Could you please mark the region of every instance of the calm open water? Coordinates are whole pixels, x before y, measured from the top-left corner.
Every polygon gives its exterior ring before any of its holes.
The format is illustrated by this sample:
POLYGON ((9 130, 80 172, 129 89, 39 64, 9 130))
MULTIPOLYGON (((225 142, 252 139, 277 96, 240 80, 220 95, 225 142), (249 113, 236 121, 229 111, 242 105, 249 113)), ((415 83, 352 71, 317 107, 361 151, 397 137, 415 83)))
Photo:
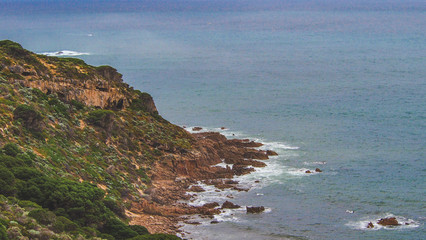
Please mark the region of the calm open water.
POLYGON ((179 125, 213 128, 228 127, 224 135, 257 139, 278 152, 280 156, 269 160, 269 166, 251 175, 240 178, 240 182, 252 185, 253 189, 246 193, 208 192, 196 201, 222 200, 228 194, 234 194, 232 201, 240 205, 264 205, 268 211, 259 215, 247 215, 242 209, 216 216, 222 223, 184 227, 196 239, 425 239, 426 106, 426 3, 421 1, 385 0, 359 1, 263 1, 259 0, 209 1, 128 1, 4 1, 0 3, 0 39, 9 39, 19 42, 26 48, 39 53, 67 50, 90 54, 77 56, 94 65, 113 65, 124 75, 124 80, 136 88, 151 93, 161 114, 167 119, 179 125), (366 223, 388 216, 395 216, 406 225, 394 228, 365 229, 366 223), (318 174, 303 173, 318 167, 324 171, 318 174))

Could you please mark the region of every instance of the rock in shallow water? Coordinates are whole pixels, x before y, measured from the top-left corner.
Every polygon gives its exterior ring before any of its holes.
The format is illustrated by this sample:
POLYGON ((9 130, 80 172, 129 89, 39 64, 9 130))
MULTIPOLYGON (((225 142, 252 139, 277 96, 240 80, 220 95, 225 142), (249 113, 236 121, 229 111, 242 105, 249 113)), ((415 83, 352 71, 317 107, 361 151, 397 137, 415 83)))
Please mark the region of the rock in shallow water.
POLYGON ((247 211, 247 213, 260 213, 265 211, 265 208, 262 206, 258 207, 246 207, 247 211))
POLYGON ((397 220, 395 217, 390 217, 388 218, 384 218, 380 219, 377 223, 383 226, 396 226, 401 225, 397 220))
POLYGON ((229 209, 234 209, 242 207, 238 205, 228 201, 225 201, 222 205, 222 209, 228 208, 229 209))

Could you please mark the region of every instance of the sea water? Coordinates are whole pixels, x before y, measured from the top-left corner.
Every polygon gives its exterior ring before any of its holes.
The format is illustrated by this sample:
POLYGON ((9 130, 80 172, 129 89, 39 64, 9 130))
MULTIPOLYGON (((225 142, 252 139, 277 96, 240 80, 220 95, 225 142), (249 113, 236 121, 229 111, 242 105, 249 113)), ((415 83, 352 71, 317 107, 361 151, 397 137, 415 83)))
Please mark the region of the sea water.
POLYGON ((425 239, 426 105, 426 5, 423 1, 383 0, 361 1, 282 0, 186 1, 40 1, 0 1, 0 38, 15 40, 34 52, 62 56, 76 56, 93 65, 112 65, 122 73, 125 81, 136 88, 151 93, 161 115, 175 124, 188 127, 201 126, 208 130, 219 130, 229 137, 248 138, 266 143, 264 148, 277 151, 280 155, 267 160, 269 166, 237 179, 253 189, 247 192, 217 192, 213 189, 195 199, 193 204, 227 199, 242 206, 265 206, 267 211, 261 214, 246 214, 244 209, 229 211, 215 217, 220 223, 211 225, 209 220, 201 219, 202 225, 184 227, 188 238, 201 239, 425 239), (393 228, 377 227, 367 230, 367 224, 394 215, 403 225, 393 228), (319 167, 323 172, 312 174, 304 173, 319 167))

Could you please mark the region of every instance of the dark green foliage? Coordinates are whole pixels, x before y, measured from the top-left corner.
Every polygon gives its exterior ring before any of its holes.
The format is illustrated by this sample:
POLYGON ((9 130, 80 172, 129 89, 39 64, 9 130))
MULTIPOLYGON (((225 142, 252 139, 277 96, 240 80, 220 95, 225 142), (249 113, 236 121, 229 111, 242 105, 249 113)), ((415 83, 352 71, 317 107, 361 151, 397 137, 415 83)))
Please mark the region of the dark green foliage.
POLYGON ((69 118, 68 109, 61 101, 55 98, 53 98, 48 101, 48 104, 53 107, 54 110, 59 114, 63 115, 65 117, 69 118))
POLYGON ((18 202, 18 205, 23 208, 38 209, 42 208, 41 206, 36 203, 32 202, 33 201, 22 200, 18 202))
POLYGON ((94 125, 107 129, 112 125, 114 118, 114 112, 110 110, 98 109, 93 111, 88 114, 87 120, 90 124, 94 125))
POLYGON ((15 177, 12 172, 9 171, 9 169, 0 166, 0 194, 9 195, 13 194, 15 191, 14 182, 15 184, 15 177))
POLYGON ((37 132, 42 130, 43 128, 43 119, 42 115, 31 106, 29 105, 22 104, 17 107, 16 108, 13 113, 14 115, 14 119, 21 120, 26 128, 37 132))
POLYGON ((33 88, 32 91, 33 96, 37 97, 37 100, 46 100, 48 99, 47 95, 40 90, 36 88, 33 88))
POLYGON ((8 168, 17 167, 23 166, 25 164, 23 160, 13 157, 8 155, 0 154, 0 165, 2 165, 8 168))
POLYGON ((42 173, 37 170, 33 168, 27 167, 16 167, 12 169, 12 171, 15 177, 21 180, 27 181, 28 180, 35 178, 41 177, 42 175, 42 173))
POLYGON ((62 216, 58 216, 57 218, 56 216, 56 221, 54 222, 52 227, 54 231, 58 233, 66 231, 67 232, 71 231, 75 231, 78 229, 78 225, 67 218, 62 216))
POLYGON ((54 211, 57 209, 64 209, 64 215, 69 216, 70 219, 82 226, 87 225, 99 225, 113 215, 105 206, 102 201, 104 194, 102 190, 89 183, 80 183, 62 179, 54 179, 46 177, 38 177, 29 180, 21 186, 18 192, 18 195, 21 199, 30 200, 39 204, 43 207, 54 211))
POLYGON ((85 105, 82 103, 76 100, 71 100, 70 104, 76 108, 77 110, 81 110, 84 109, 85 105))
POLYGON ((129 225, 124 224, 124 223, 117 219, 111 218, 113 219, 110 219, 106 222, 101 230, 101 232, 106 233, 111 235, 116 238, 114 239, 121 240, 122 240, 134 237, 138 235, 138 233, 130 228, 129 225))
POLYGON ((18 153, 22 152, 21 151, 20 149, 16 144, 12 143, 8 143, 3 146, 3 152, 7 155, 14 157, 16 157, 18 153))
POLYGON ((111 235, 104 233, 102 233, 98 236, 102 239, 111 240, 115 240, 115 238, 111 235))
POLYGON ((45 209, 37 209, 30 211, 28 214, 28 216, 33 218, 37 220, 37 222, 42 223, 40 224, 47 225, 53 223, 56 219, 56 215, 52 212, 45 209))
POLYGON ((130 228, 134 231, 138 233, 140 235, 150 234, 148 230, 143 226, 137 225, 130 225, 130 228))
POLYGON ((3 225, 3 224, 0 223, 0 240, 8 240, 6 229, 3 225))
POLYGON ((116 201, 110 198, 105 198, 103 201, 103 202, 108 209, 109 209, 118 216, 122 218, 124 218, 126 217, 125 212, 125 208, 119 205, 118 205, 116 201))
POLYGON ((163 234, 153 234, 151 235, 140 235, 132 238, 129 240, 180 240, 182 239, 178 237, 173 235, 163 234))

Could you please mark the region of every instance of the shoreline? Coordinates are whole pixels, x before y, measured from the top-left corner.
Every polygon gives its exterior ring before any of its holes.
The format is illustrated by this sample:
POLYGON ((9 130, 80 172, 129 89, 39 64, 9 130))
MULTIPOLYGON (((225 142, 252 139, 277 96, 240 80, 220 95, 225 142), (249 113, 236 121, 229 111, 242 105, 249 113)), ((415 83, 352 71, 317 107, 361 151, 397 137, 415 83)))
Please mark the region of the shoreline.
MULTIPOLYGON (((152 233, 165 233, 174 234, 184 238, 187 233, 182 230, 183 224, 201 224, 190 219, 195 216, 211 220, 211 224, 218 223, 214 217, 230 209, 216 202, 210 202, 200 205, 191 205, 189 201, 205 190, 201 187, 199 183, 214 187, 216 192, 227 189, 237 191, 249 191, 251 187, 240 187, 238 181, 232 180, 236 177, 249 174, 255 171, 255 168, 260 168, 268 166, 265 162, 272 156, 279 155, 271 150, 260 150, 262 143, 246 139, 229 139, 219 132, 213 132, 197 129, 193 131, 188 131, 194 138, 195 142, 193 150, 187 153, 177 154, 170 154, 164 157, 162 161, 154 166, 152 170, 152 187, 144 191, 144 197, 138 202, 133 202, 132 207, 126 213, 130 220, 129 224, 143 225, 152 233)), ((231 197, 226 197, 223 201, 232 201, 231 197)))

